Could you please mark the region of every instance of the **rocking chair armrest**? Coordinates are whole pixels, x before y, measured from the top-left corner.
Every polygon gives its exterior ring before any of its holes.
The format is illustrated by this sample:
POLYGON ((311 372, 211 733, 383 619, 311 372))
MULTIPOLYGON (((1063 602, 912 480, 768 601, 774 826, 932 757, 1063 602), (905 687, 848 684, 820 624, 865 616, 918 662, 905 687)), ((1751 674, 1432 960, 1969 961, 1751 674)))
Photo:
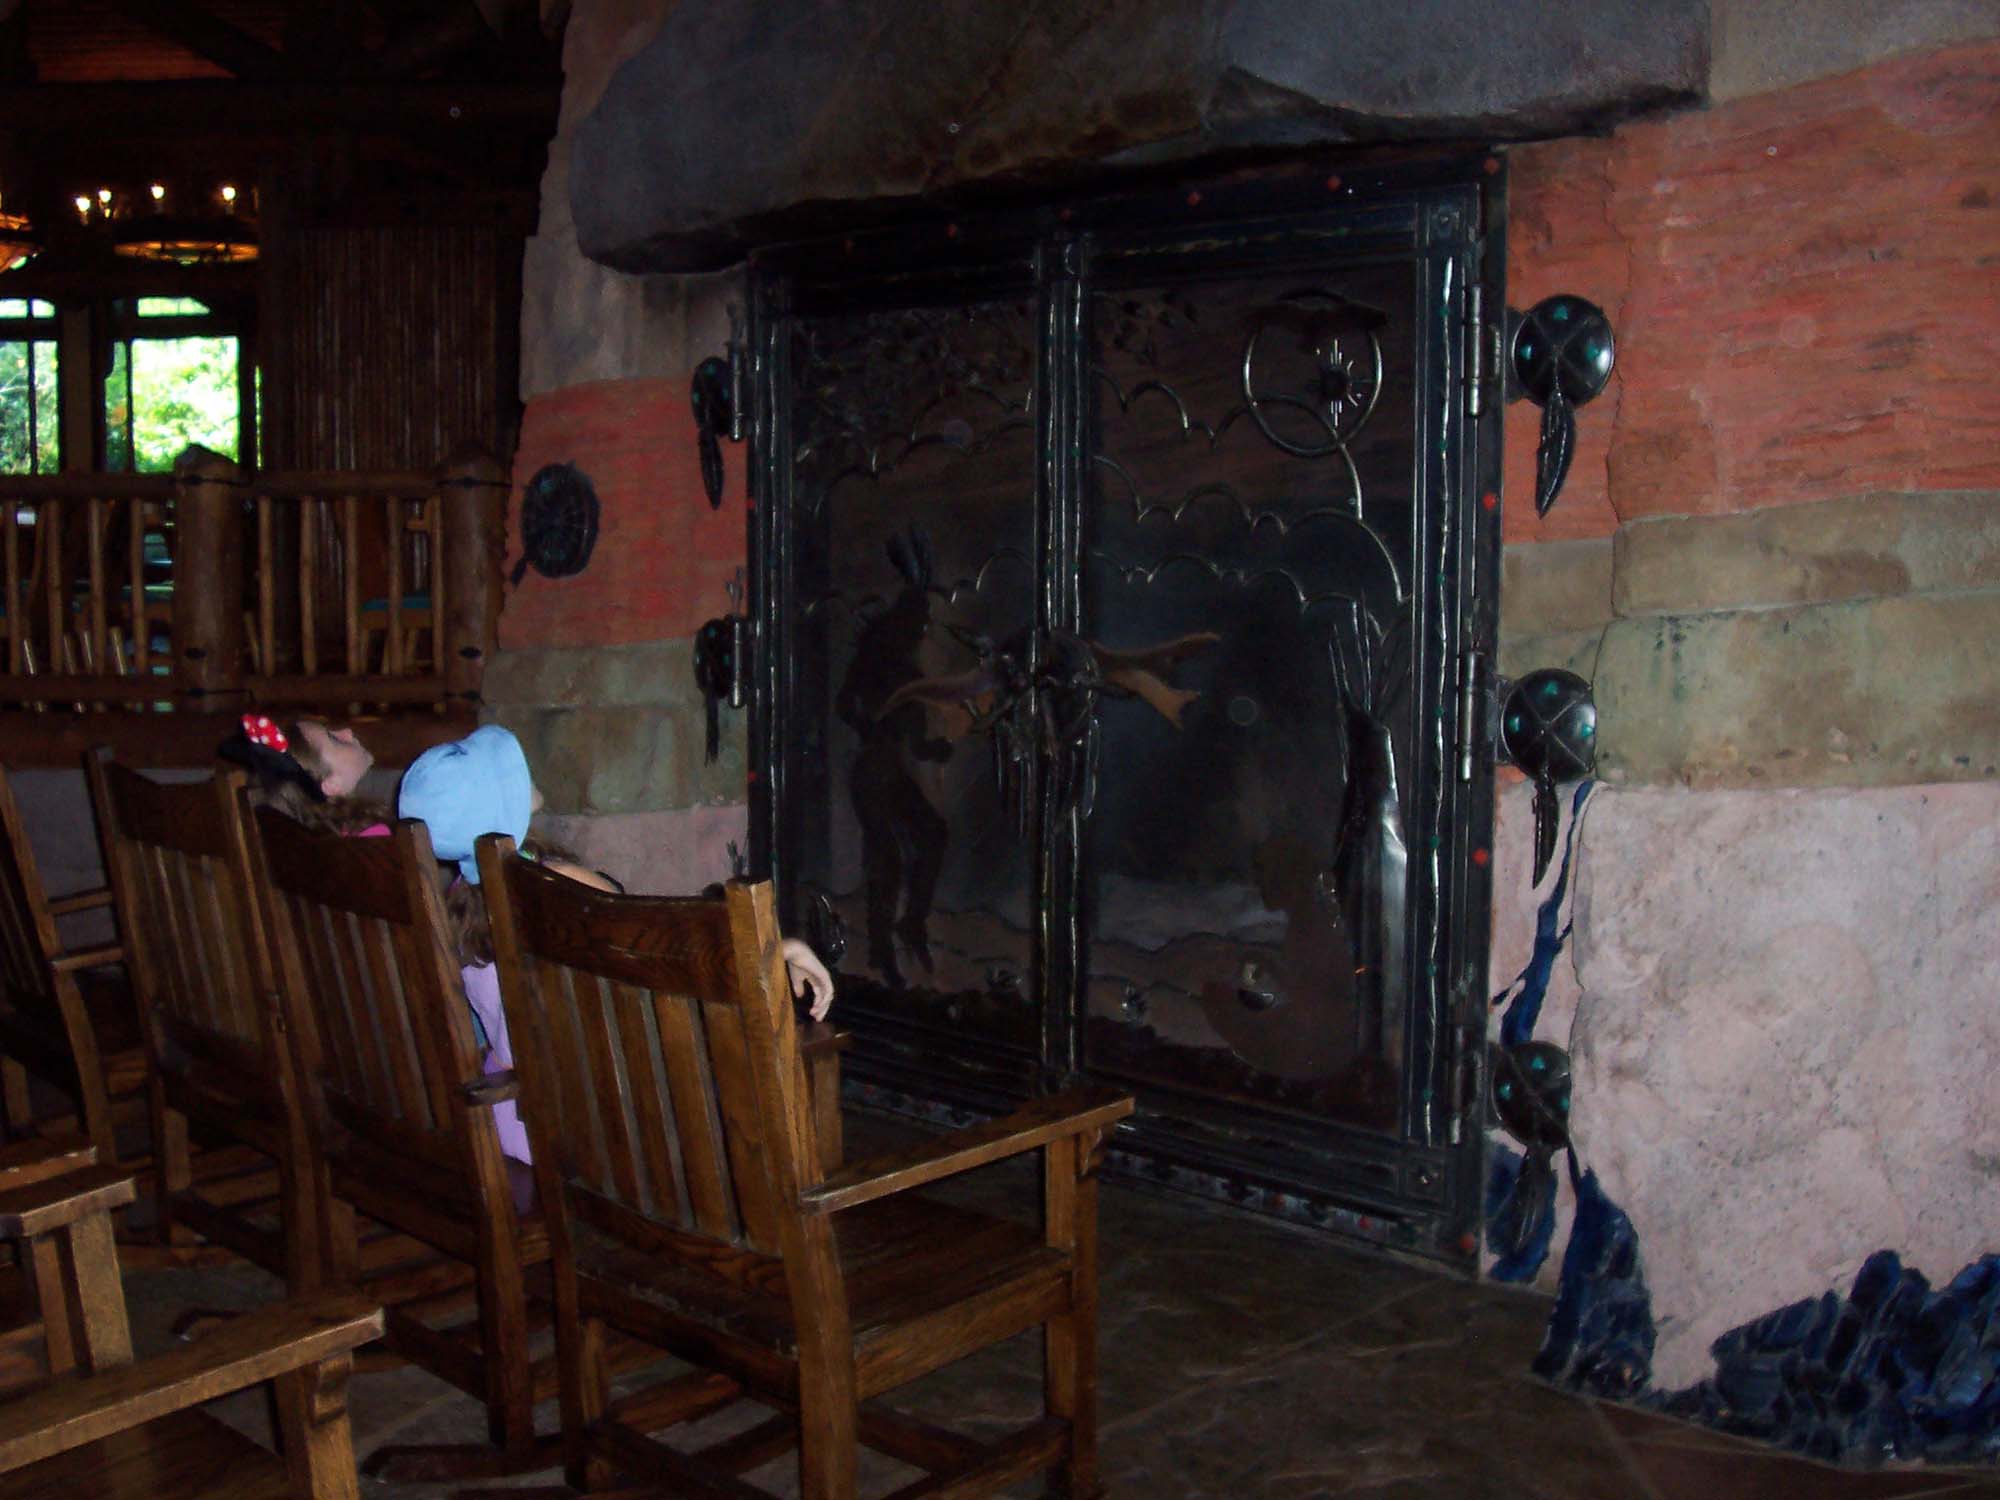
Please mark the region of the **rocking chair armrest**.
POLYGON ((106 1213, 135 1201, 137 1184, 131 1171, 114 1166, 88 1166, 69 1173, 0 1192, 0 1239, 23 1239, 36 1237, 96 1213, 106 1213))
POLYGON ((0 1406, 0 1473, 5 1473, 222 1395, 349 1352, 381 1336, 384 1319, 379 1305, 351 1292, 333 1291, 258 1309, 226 1323, 193 1343, 152 1358, 82 1380, 61 1382, 0 1406))
POLYGON ((1106 1129, 1133 1112, 1132 1096, 1106 1086, 1089 1086, 1034 1100, 1009 1115, 959 1130, 901 1151, 845 1167, 801 1194, 801 1206, 811 1213, 833 1213, 953 1175, 1081 1133, 1106 1129))
POLYGON ((95 1165, 96 1147, 78 1134, 53 1138, 31 1138, 0 1144, 0 1193, 19 1189, 95 1165))
POLYGON ((804 1022, 798 1028, 797 1034, 801 1055, 809 1065, 835 1057, 841 1052, 848 1050, 853 1040, 853 1032, 840 1028, 828 1021, 804 1022))
POLYGON ((122 944, 114 943, 97 947, 66 952, 56 955, 50 962, 55 971, 66 973, 122 961, 125 956, 122 944))
POLYGON ((470 1105, 476 1107, 488 1107, 509 1101, 517 1101, 521 1095, 520 1081, 515 1070, 511 1068, 486 1075, 479 1080, 460 1086, 459 1095, 470 1105))
POLYGON ((94 890, 52 899, 48 902, 48 910, 52 916, 62 916, 76 912, 110 905, 115 897, 108 886, 94 890))

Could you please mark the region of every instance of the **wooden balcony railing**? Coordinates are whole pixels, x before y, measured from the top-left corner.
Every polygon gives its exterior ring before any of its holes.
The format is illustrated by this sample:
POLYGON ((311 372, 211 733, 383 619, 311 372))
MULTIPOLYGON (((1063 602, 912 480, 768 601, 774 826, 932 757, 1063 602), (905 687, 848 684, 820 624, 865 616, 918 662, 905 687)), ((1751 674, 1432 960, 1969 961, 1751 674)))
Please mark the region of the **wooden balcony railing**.
POLYGON ((239 712, 254 705, 355 715, 381 708, 468 710, 475 704, 497 617, 506 484, 499 462, 481 449, 464 448, 437 473, 244 473, 220 455, 190 447, 169 476, 108 474, 0 478, 0 561, 4 561, 5 670, 0 672, 0 716, 175 715, 239 712))

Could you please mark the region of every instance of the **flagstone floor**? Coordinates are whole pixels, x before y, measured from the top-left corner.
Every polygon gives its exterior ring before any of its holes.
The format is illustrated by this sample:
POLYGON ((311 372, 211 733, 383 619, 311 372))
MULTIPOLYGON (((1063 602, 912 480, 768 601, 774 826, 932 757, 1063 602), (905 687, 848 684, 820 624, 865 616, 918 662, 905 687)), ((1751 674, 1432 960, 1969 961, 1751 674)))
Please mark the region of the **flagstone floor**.
MULTIPOLYGON (((1121 1500, 1314 1500, 1314 1496, 1382 1500, 1866 1500, 1942 1496, 2000 1500, 2000 1472, 1910 1468, 1861 1473, 1833 1470, 1658 1417, 1554 1393, 1526 1374, 1548 1306, 1533 1295, 1449 1279, 1430 1271, 1360 1255, 1318 1236, 1203 1204, 1151 1196, 1112 1184, 1102 1192, 1101 1444, 1108 1494, 1121 1500)), ((484 1412, 470 1398, 408 1367, 357 1376, 351 1394, 357 1453, 392 1444, 483 1440, 484 1412)), ((907 1405, 976 1430, 1021 1422, 1036 1409, 1039 1344, 1024 1338, 911 1386, 907 1405)), ((247 1306, 277 1295, 276 1283, 246 1268, 142 1272, 126 1278, 140 1353, 167 1346, 173 1319, 190 1306, 247 1306)), ((1018 1165, 978 1173, 963 1191, 984 1204, 1010 1199, 1032 1213, 1034 1183, 1018 1165)), ((238 1396, 217 1409, 250 1432, 267 1431, 262 1401, 238 1396)), ((463 1487, 362 1483, 364 1495, 429 1500, 463 1487)), ((913 1476, 890 1465, 863 1468, 864 1494, 885 1493, 913 1476)), ((747 1476, 782 1493, 797 1493, 787 1459, 747 1476)), ((561 1479, 552 1472, 492 1483, 550 1486, 561 1479)))

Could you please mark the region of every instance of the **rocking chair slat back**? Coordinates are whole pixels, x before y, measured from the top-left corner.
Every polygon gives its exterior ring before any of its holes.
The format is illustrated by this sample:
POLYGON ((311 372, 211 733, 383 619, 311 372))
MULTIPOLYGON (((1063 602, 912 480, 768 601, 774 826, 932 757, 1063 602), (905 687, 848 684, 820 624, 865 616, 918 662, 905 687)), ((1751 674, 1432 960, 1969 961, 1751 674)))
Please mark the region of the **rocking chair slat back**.
MULTIPOLYGON (((27 1078, 31 1072, 49 1080, 78 1100, 84 1130, 106 1163, 115 1160, 114 1109, 122 1120, 136 1103, 144 1069, 131 1009, 131 998, 120 974, 98 970, 113 982, 91 985, 87 1002, 78 971, 122 958, 117 946, 66 954, 10 781, 0 770, 0 1091, 11 1128, 20 1132, 33 1126, 27 1078)), ((57 904, 75 910, 105 904, 102 892, 57 904)))
POLYGON ((101 829, 110 855, 112 885, 128 932, 129 960, 144 1022, 156 1018, 177 1033, 211 1040, 230 1064, 255 1070, 244 1082, 253 1098, 269 1097, 275 1030, 263 998, 272 987, 260 916, 247 884, 247 855, 236 791, 243 778, 234 771, 205 783, 159 784, 126 767, 93 759, 88 766, 101 829))
POLYGON ((760 937, 770 940, 746 976, 725 901, 694 898, 628 898, 591 889, 522 860, 507 859, 502 879, 533 894, 504 913, 492 903, 496 946, 507 929, 520 959, 506 997, 517 1059, 531 1036, 536 1067, 522 1069, 527 1110, 568 1188, 581 1195, 580 1213, 604 1217, 610 1205, 682 1235, 775 1256, 781 1254, 781 1184, 817 1180, 817 1157, 774 921, 766 907, 755 912, 760 937), (763 1079, 779 1083, 766 1098, 763 1079), (523 1007, 528 1030, 514 1016, 523 1007))
POLYGON ((497 1456, 462 1450, 401 1449, 386 1472, 409 1478, 454 1477, 544 1465, 534 1431, 535 1369, 530 1357, 524 1267, 547 1256, 546 1240, 517 1211, 457 960, 451 951, 429 836, 421 823, 399 822, 386 837, 350 837, 314 830, 268 808, 253 818, 252 868, 266 904, 284 1012, 300 1077, 304 1113, 326 1163, 322 1213, 328 1267, 347 1280, 358 1276, 357 1214, 424 1242, 474 1275, 477 1323, 446 1328, 427 1322, 425 1272, 364 1282, 386 1300, 389 1338, 399 1353, 484 1401, 497 1456))
POLYGON ((35 854, 27 841, 10 783, 0 772, 0 822, 4 822, 6 835, 0 842, 0 972, 9 1004, 32 1010, 60 1026, 62 1017, 46 960, 60 947, 53 919, 49 915, 35 854))
MULTIPOLYGON (((302 1039, 300 1063, 329 1125, 327 1152, 336 1160, 371 1148, 391 1159, 407 1151, 446 1171, 466 1170, 468 1141, 452 1096, 481 1078, 479 1055, 454 963, 447 952, 440 898, 428 873, 436 868, 422 824, 400 823, 388 837, 356 838, 308 828, 280 812, 264 808, 254 816, 283 990, 293 1033, 302 1039)), ((476 1111, 469 1134, 492 1138, 491 1117, 476 1111)))
POLYGON ((252 887, 239 772, 230 771, 201 783, 164 784, 96 756, 87 768, 125 938, 147 1055, 160 1087, 150 1100, 162 1231, 171 1236, 178 1220, 244 1253, 302 1289, 315 1278, 316 1234, 307 1201, 309 1160, 290 1057, 276 1007, 275 982, 262 912, 252 887), (210 1202, 194 1187, 188 1143, 189 1121, 205 1136, 232 1139, 270 1156, 278 1167, 281 1234, 256 1225, 257 1203, 229 1208, 210 1202))

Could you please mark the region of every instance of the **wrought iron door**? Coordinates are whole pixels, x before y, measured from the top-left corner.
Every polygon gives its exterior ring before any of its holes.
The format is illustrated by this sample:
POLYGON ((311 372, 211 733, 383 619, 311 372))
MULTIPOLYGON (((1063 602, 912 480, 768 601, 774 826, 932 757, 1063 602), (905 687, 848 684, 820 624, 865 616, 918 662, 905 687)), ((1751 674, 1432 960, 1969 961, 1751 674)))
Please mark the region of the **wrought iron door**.
POLYGON ((892 1104, 951 1114, 999 1107, 1045 1082, 1082 1073, 1130 1083, 1145 1106, 1115 1158, 1123 1170, 1446 1258, 1469 1259, 1477 1216, 1476 1064, 1484 985, 1490 788, 1474 766, 1476 674, 1492 613, 1498 437, 1485 360, 1498 308, 1497 182, 1474 163, 1371 177, 1308 211, 1261 184, 1176 199, 1136 199, 1043 218, 768 256, 757 279, 761 683, 755 699, 755 862, 778 877, 787 926, 837 950, 855 1086, 892 1104))

